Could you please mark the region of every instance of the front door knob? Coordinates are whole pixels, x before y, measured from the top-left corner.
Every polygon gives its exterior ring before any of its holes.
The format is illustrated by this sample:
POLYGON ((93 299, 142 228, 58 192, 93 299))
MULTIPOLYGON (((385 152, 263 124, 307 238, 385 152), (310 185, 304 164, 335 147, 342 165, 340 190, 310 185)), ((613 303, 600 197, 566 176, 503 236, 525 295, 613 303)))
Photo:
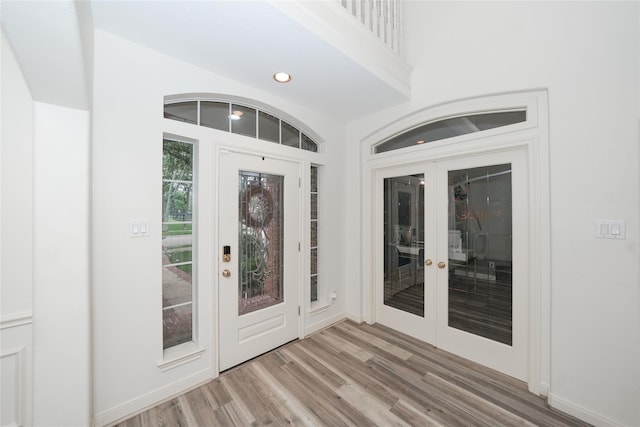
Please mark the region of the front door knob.
POLYGON ((425 261, 425 265, 427 266, 431 266, 433 263, 431 259, 426 259, 425 261))
POLYGON ((444 269, 446 265, 445 262, 439 262, 438 265, 438 267, 442 269, 443 267, 444 269))
POLYGON ((226 269, 224 269, 222 273, 223 277, 227 278, 231 276, 231 274, 230 270, 226 269))

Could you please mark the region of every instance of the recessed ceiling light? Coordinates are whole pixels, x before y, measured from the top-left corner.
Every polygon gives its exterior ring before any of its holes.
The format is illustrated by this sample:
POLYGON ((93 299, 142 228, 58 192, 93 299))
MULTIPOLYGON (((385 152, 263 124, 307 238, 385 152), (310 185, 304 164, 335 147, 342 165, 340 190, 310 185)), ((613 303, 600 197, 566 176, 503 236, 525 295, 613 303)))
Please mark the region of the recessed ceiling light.
POLYGON ((416 144, 423 144, 426 142, 423 140, 420 140, 416 141, 416 144))
POLYGON ((278 81, 276 82, 284 83, 289 82, 292 78, 290 74, 283 72, 278 72, 273 75, 274 80, 278 81))

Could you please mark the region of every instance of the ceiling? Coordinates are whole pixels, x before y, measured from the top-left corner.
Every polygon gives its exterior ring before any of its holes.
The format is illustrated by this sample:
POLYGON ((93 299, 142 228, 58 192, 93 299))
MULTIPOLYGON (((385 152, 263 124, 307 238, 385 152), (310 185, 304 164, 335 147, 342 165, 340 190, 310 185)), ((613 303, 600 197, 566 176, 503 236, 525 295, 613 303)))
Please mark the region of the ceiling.
MULTIPOLYGON (((298 2, 244 1, 107 1, 75 2, 69 0, 47 1, 19 1, 3 0, 2 5, 2 26, 14 50, 35 98, 46 92, 45 102, 56 96, 50 92, 59 90, 65 99, 74 91, 85 91, 84 86, 79 89, 77 82, 86 74, 82 64, 82 36, 89 30, 97 28, 288 100, 342 121, 349 121, 405 101, 408 91, 399 90, 393 80, 385 77, 384 68, 358 54, 359 50, 348 50, 349 43, 336 43, 335 33, 329 24, 315 25, 316 30, 306 23, 318 21, 297 19, 285 11, 298 2), (294 77, 288 84, 277 84, 271 76, 278 71, 286 71, 294 77), (71 93, 64 88, 75 83, 71 93), (322 31, 331 36, 323 38, 322 31)), ((384 46, 368 34, 372 44, 384 46)), ((357 26, 358 22, 342 11, 357 26)), ((76 102, 83 98, 79 93, 76 102)))

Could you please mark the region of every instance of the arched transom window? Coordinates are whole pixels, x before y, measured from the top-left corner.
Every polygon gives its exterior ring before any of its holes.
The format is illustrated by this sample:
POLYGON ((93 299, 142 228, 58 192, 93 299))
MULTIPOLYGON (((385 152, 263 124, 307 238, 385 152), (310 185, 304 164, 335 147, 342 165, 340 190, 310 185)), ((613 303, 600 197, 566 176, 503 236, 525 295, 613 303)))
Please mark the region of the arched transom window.
POLYGON ((318 144, 297 126, 290 123, 276 114, 256 107, 233 101, 201 99, 187 100, 182 99, 178 100, 165 99, 164 112, 164 118, 180 121, 255 138, 266 141, 291 147, 314 152, 318 152, 318 144))
POLYGON ((425 123, 396 135, 374 147, 374 154, 382 153, 428 143, 467 134, 479 132, 525 122, 527 118, 526 108, 506 111, 493 111, 443 118, 425 123))

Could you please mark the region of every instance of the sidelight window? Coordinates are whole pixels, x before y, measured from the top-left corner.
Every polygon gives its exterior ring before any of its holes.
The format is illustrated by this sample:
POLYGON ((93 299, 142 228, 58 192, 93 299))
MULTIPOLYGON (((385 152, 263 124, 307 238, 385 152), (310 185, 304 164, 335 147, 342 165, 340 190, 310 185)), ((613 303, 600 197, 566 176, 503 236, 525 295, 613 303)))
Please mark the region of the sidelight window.
POLYGON ((310 170, 311 180, 310 209, 311 213, 310 218, 310 272, 310 300, 312 303, 318 301, 318 166, 311 166, 310 170))
POLYGON ((193 277, 194 265, 193 249, 194 245, 194 229, 193 212, 195 192, 193 171, 194 161, 194 147, 192 143, 163 139, 162 218, 162 298, 163 320, 163 350, 194 340, 194 281, 193 277))

